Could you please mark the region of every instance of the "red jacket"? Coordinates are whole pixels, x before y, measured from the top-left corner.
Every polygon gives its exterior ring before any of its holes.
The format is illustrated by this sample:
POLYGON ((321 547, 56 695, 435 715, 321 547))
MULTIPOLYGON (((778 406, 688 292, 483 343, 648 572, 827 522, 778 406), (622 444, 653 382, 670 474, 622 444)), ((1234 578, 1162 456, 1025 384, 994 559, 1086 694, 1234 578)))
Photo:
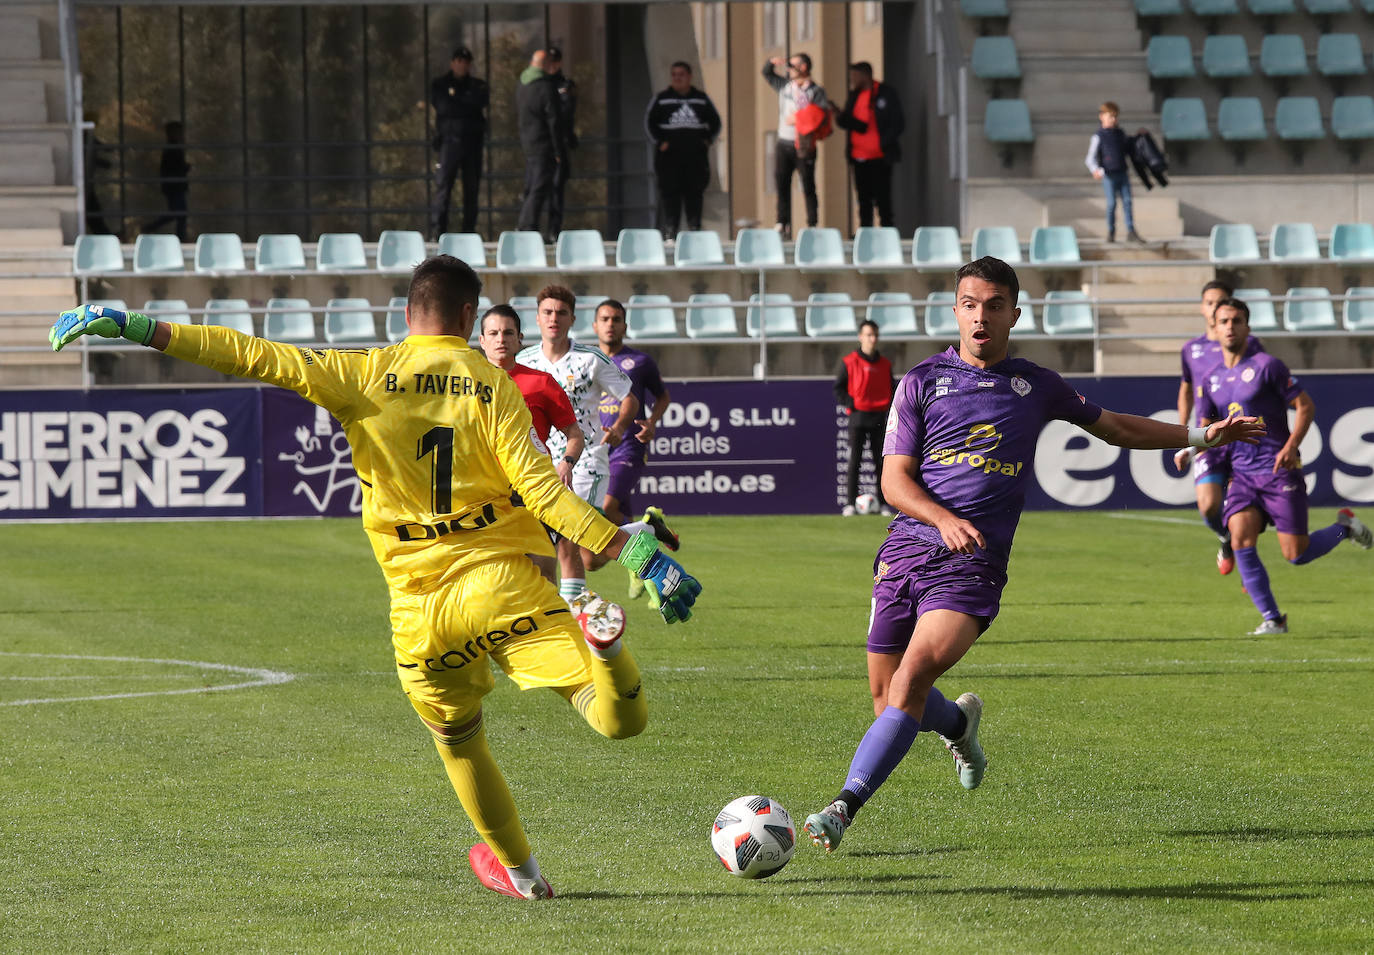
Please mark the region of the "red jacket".
POLYGON ((870 359, 857 349, 843 358, 837 371, 834 388, 837 400, 856 410, 867 412, 886 412, 890 407, 894 393, 894 382, 890 360, 878 353, 870 359))

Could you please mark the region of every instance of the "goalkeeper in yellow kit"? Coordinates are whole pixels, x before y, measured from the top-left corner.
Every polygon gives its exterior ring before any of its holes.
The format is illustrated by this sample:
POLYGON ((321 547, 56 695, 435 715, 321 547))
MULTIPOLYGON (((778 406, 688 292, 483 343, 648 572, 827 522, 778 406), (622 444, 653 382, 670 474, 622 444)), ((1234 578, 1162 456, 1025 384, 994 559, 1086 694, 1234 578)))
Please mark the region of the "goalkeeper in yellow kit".
POLYGON ((701 587, 644 532, 630 538, 564 486, 536 434, 521 392, 505 372, 468 346, 482 283, 470 266, 442 254, 422 262, 413 272, 406 309, 409 337, 387 348, 324 351, 271 342, 220 327, 168 324, 137 314, 87 304, 62 314, 49 335, 55 351, 83 335, 122 337, 212 369, 289 388, 333 414, 344 426, 363 491, 363 523, 390 591, 394 651, 402 688, 432 735, 457 794, 483 841, 468 853, 473 871, 487 888, 521 899, 552 897, 524 833, 510 791, 486 744, 481 701, 494 685, 489 656, 523 689, 547 686, 569 701, 598 733, 619 740, 642 732, 648 715, 637 666, 621 639, 625 621, 621 609, 594 596, 571 609, 525 554, 554 554, 540 520, 592 551, 614 556, 660 593, 665 621, 687 620, 701 587), (526 506, 511 505, 512 487, 526 506))

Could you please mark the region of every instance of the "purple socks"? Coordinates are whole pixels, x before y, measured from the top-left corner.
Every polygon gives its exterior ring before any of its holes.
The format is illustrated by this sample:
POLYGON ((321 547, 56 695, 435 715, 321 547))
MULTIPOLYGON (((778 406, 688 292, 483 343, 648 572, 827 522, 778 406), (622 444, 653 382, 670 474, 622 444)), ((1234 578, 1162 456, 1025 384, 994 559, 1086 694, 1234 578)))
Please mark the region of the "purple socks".
POLYGON ((858 806, 848 799, 851 815, 878 789, 909 750, 921 727, 916 719, 898 708, 889 706, 875 720, 860 742, 849 769, 844 788, 845 795, 851 794, 859 800, 858 806))
POLYGON ((967 719, 962 711, 953 701, 947 700, 937 688, 931 686, 920 722, 920 729, 934 732, 944 737, 957 740, 962 736, 967 727, 967 719))
POLYGON ((1340 542, 1348 537, 1348 528, 1337 523, 1318 530, 1310 535, 1308 548, 1300 555, 1290 562, 1295 565, 1301 565, 1306 564, 1327 554, 1340 542))
POLYGON ((1248 594, 1265 620, 1274 619, 1280 616, 1278 606, 1270 588, 1267 572, 1260 560, 1255 547, 1235 548, 1235 557, 1242 581, 1248 594))

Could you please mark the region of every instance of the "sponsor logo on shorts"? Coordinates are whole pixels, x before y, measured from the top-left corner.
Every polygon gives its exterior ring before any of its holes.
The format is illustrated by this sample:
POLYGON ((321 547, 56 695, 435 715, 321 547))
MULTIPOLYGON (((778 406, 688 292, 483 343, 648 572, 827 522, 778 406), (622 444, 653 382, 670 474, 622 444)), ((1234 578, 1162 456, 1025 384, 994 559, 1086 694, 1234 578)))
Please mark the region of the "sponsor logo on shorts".
MULTIPOLYGON (((449 671, 461 669, 471 662, 478 659, 513 636, 524 636, 536 632, 539 628, 537 621, 531 616, 522 616, 514 620, 503 629, 495 629, 466 642, 462 648, 449 650, 436 657, 426 658, 423 663, 423 668, 432 672, 449 671)), ((399 665, 407 669, 418 669, 422 664, 409 664, 403 663, 399 665)))

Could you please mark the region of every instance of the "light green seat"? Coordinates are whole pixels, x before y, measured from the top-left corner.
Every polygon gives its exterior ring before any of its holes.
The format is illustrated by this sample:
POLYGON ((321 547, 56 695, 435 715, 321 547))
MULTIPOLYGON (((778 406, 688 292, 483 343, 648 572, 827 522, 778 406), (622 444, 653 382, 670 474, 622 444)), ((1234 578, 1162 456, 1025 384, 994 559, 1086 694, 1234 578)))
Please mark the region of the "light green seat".
POLYGON ((194 257, 194 270, 198 273, 211 273, 244 271, 246 267, 241 238, 235 233, 205 233, 198 236, 195 244, 194 257))
POLYGON ((960 0, 960 8, 963 15, 970 18, 1009 18, 1007 0, 960 0))
POLYGON ((738 337, 739 331, 737 316, 729 294, 722 293, 696 293, 689 296, 684 327, 689 338, 738 337))
POLYGON ((1374 331, 1374 287, 1351 287, 1346 290, 1346 296, 1372 296, 1366 299, 1353 301, 1348 299, 1344 302, 1342 318, 1345 328, 1352 331, 1374 331))
MULTIPOLYGON (((385 326, 386 337, 389 342, 397 342, 402 340, 410 333, 405 318, 405 310, 407 303, 407 296, 394 296, 389 299, 386 315, 385 326)), ((485 310, 479 307, 478 312, 478 321, 485 310)))
POLYGON ((1329 256, 1334 261, 1367 260, 1374 259, 1374 226, 1369 223, 1341 223, 1334 226, 1331 233, 1329 247, 1329 256))
POLYGON ((177 324, 194 324, 186 300, 176 299, 158 299, 145 301, 141 311, 157 321, 177 324))
POLYGON ((275 341, 298 343, 314 342, 318 340, 315 330, 315 323, 309 300, 301 298, 272 298, 267 301, 263 337, 275 341))
POLYGON ((150 233, 138 236, 135 242, 133 257, 133 271, 137 273, 172 271, 182 271, 186 267, 179 237, 175 235, 150 233))
POLYGON ((939 338, 958 338, 959 334, 957 319, 954 314, 953 307, 956 297, 954 292, 936 291, 928 294, 925 300, 924 313, 924 328, 927 336, 939 338))
POLYGON ((991 142, 1009 144, 1034 142, 1035 136, 1027 103, 1022 99, 992 99, 986 105, 984 115, 984 136, 991 142))
POLYGON ((971 258, 975 260, 987 256, 991 256, 1012 264, 1022 262, 1022 254, 1020 244, 1014 228, 1010 226, 984 226, 973 231, 971 258))
POLYGON ((1351 0, 1303 0, 1303 5, 1310 14, 1317 15, 1328 15, 1348 13, 1353 9, 1351 0))
POLYGON ((1260 260, 1258 237, 1253 226, 1245 223, 1231 223, 1213 225, 1209 239, 1209 258, 1213 263, 1252 262, 1260 260))
POLYGON ((419 231, 385 230, 379 235, 376 257, 377 269, 381 271, 393 271, 406 272, 410 271, 427 257, 426 244, 423 236, 419 231))
POLYGON ((798 321, 796 309, 791 303, 791 296, 786 293, 767 293, 762 300, 757 292, 750 295, 749 304, 746 310, 746 334, 753 339, 761 336, 761 326, 769 338, 797 337, 802 333, 798 321))
POLYGON ((782 239, 779 233, 772 229, 746 228, 740 230, 736 237, 734 253, 736 266, 744 267, 782 266, 786 263, 782 239))
POLYGON ((820 292, 809 295, 804 322, 807 336, 814 338, 853 337, 857 334, 857 322, 855 309, 847 293, 839 292, 820 292))
POLYGON ((984 80, 1001 80, 1020 79, 1022 75, 1015 43, 1011 36, 979 36, 974 40, 970 60, 970 66, 974 76, 984 80))
POLYGON ((1292 34, 1271 34, 1265 36, 1261 42, 1259 63, 1261 72, 1266 76, 1277 77, 1291 77, 1307 75, 1309 71, 1305 49, 1302 37, 1292 34))
POLYGON ((213 299, 206 302, 203 324, 208 325, 227 327, 248 335, 255 334, 251 309, 246 299, 213 299))
POLYGON ((1196 72, 1191 44, 1188 37, 1177 35, 1158 35, 1151 38, 1146 49, 1147 68, 1151 77, 1158 79, 1170 79, 1192 77, 1196 72))
POLYGON ((1287 294, 1290 298, 1284 303, 1283 324, 1289 331, 1298 332, 1334 330, 1338 327, 1334 309, 1328 289, 1321 287, 1294 287, 1288 289, 1287 294), (1293 296, 1303 297, 1309 300, 1297 301, 1291 300, 1293 296))
POLYGON ((1268 137, 1267 130, 1260 101, 1254 97, 1229 97, 1221 100, 1218 108, 1217 121, 1218 134, 1223 140, 1240 142, 1262 140, 1268 137))
POLYGON ((1251 13, 1257 16, 1275 16, 1292 14, 1296 12, 1295 0, 1247 0, 1247 5, 1251 13))
POLYGON ((836 228, 818 227, 806 227, 799 232, 794 247, 794 263, 800 268, 823 269, 841 269, 847 265, 844 254, 842 233, 836 228))
POLYGON ((1154 17, 1177 16, 1183 14, 1183 8, 1181 0, 1135 0, 1135 6, 1138 17, 1154 17))
POLYGON ((1305 96, 1281 97, 1276 104, 1274 123, 1276 133, 1279 138, 1285 140, 1317 140, 1325 138, 1325 132, 1318 102, 1315 97, 1305 96))
POLYGON ((1019 290, 1017 305, 1021 312, 1016 324, 1012 328, 1010 334, 1014 336, 1019 335, 1036 334, 1038 330, 1036 325, 1034 308, 1030 303, 1031 296, 1023 289, 1019 290))
POLYGON ((586 293, 575 296, 574 323, 570 330, 571 336, 585 343, 591 344, 596 342, 594 323, 596 309, 601 302, 606 300, 608 296, 598 293, 586 293))
POLYGON ((516 311, 520 318, 521 334, 528 344, 541 338, 537 323, 537 298, 533 296, 512 296, 507 303, 516 311))
POLYGON ((1046 293, 1042 314, 1043 327, 1046 333, 1055 335, 1091 333, 1094 329, 1093 309, 1087 294, 1077 290, 1053 290, 1046 293))
POLYGON ((1030 241, 1030 263, 1044 265, 1052 264, 1074 264, 1082 262, 1074 230, 1068 226, 1043 226, 1033 229, 1030 241))
POLYGON ((1206 75, 1215 79, 1223 79, 1245 77, 1253 74, 1245 38, 1239 35, 1213 35, 1206 38, 1203 45, 1202 58, 1203 70, 1206 75))
POLYGON ((881 335, 885 337, 907 335, 914 335, 919 333, 915 303, 909 292, 871 292, 865 317, 879 325, 881 335))
POLYGON ((119 272, 125 270, 123 254, 119 238, 114 235, 81 235, 76 238, 73 250, 73 270, 77 273, 98 273, 119 272))
POLYGON ((1240 13, 1238 0, 1190 0, 1191 5, 1194 13, 1202 17, 1225 16, 1234 16, 1240 13))
POLYGON ((1166 98, 1161 105, 1161 130, 1166 141, 1179 142, 1207 140, 1211 137, 1204 104, 1200 98, 1192 97, 1166 98))
POLYGON ((632 339, 657 338, 674 338, 678 336, 675 310, 672 306, 670 296, 658 294, 632 294, 626 303, 627 319, 627 338, 632 339))
POLYGON ((555 248, 555 266, 561 270, 581 270, 606 268, 607 262, 602 235, 597 230, 566 230, 559 233, 555 248))
POLYGON ((1352 33, 1329 33, 1321 35, 1318 39, 1316 62, 1318 73, 1329 77, 1362 76, 1368 71, 1359 35, 1352 33))
POLYGON ((1252 331, 1273 331, 1279 329, 1276 306, 1271 291, 1266 288, 1245 288, 1235 290, 1233 297, 1245 303, 1250 312, 1249 326, 1252 331))
POLYGON ((533 231, 505 231, 500 234, 497 242, 496 265, 498 269, 545 269, 548 265, 544 241, 540 233, 533 231))
POLYGON ((617 268, 637 268, 662 267, 666 265, 666 258, 662 236, 657 229, 636 228, 620 230, 617 239, 615 256, 617 268))
POLYGON ((863 226, 856 229, 852 250, 852 261, 854 266, 861 270, 872 268, 896 268, 904 265, 900 233, 895 227, 881 227, 863 226))
POLYGON ((959 268, 964 262, 958 230, 953 227, 947 226, 919 226, 913 236, 912 249, 912 264, 919 269, 942 270, 959 268))
POLYGON ((302 270, 306 267, 303 246, 299 236, 294 234, 265 234, 258 237, 255 248, 255 270, 261 272, 294 271, 302 270))
POLYGON ((319 236, 316 245, 316 271, 362 270, 367 268, 367 260, 361 235, 354 233, 324 233, 319 236))
POLYGON ((452 256, 459 259, 474 268, 482 268, 486 266, 486 252, 482 237, 476 233, 445 233, 440 236, 438 244, 438 253, 452 256))
POLYGON ((725 255, 719 234, 713 231, 679 231, 674 244, 674 265, 679 266, 709 266, 725 264, 725 255))
POLYGON ((1336 138, 1344 141, 1355 140, 1374 139, 1374 98, 1366 95, 1336 97, 1333 101, 1331 119, 1332 131, 1336 138))
POLYGON ((326 341, 333 343, 347 343, 374 342, 378 340, 375 318, 369 301, 364 298, 331 298, 326 304, 324 331, 326 341))
POLYGON ((1272 228, 1269 243, 1270 261, 1312 260, 1321 258, 1316 229, 1311 223, 1278 223, 1272 228))

